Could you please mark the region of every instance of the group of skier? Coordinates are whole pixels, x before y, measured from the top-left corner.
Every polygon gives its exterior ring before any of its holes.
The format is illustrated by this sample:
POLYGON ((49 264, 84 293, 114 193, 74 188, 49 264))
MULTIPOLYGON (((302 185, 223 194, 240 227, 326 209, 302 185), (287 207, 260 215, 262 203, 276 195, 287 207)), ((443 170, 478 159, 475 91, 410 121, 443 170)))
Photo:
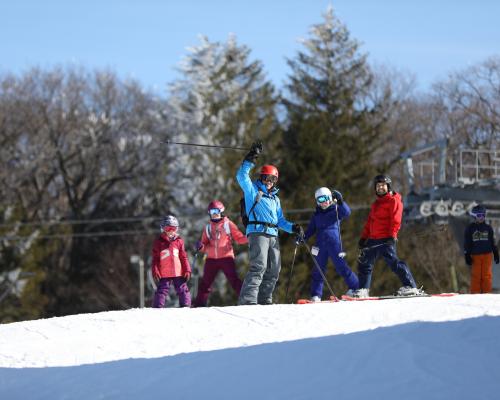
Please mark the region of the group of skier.
MULTIPOLYGON (((238 305, 272 304, 274 290, 280 273, 281 263, 278 230, 295 234, 297 245, 305 242, 312 236, 316 236, 315 246, 310 249, 317 268, 312 270, 311 301, 320 301, 322 297, 324 280, 328 258, 332 259, 336 271, 344 280, 348 288, 347 295, 354 297, 368 297, 373 269, 377 259, 382 257, 403 284, 396 294, 403 296, 425 294, 417 285, 407 264, 398 258, 396 251, 397 236, 401 225, 403 209, 401 195, 392 190, 390 177, 378 174, 374 179, 373 186, 376 198, 372 205, 359 241, 358 275, 354 273, 344 258, 340 229, 340 222, 351 214, 351 210, 339 191, 322 187, 315 191, 316 209, 305 232, 299 224, 288 221, 284 216, 279 197, 277 184, 279 177, 278 169, 272 165, 261 166, 258 180, 251 181, 250 173, 263 149, 261 142, 254 142, 235 175, 244 195, 244 213, 245 235, 224 213, 224 204, 216 200, 208 205, 209 222, 203 231, 201 239, 196 244, 195 251, 207 253, 203 276, 193 307, 206 306, 212 285, 218 271, 222 270, 232 287, 239 296, 238 305), (249 268, 242 283, 236 270, 232 240, 239 244, 249 244, 249 268)), ((187 283, 191 275, 191 270, 182 238, 178 234, 179 223, 174 216, 167 216, 160 224, 162 234, 153 243, 152 272, 154 278, 158 283, 152 307, 163 307, 171 284, 175 286, 181 307, 191 307, 191 299, 187 283)), ((476 239, 466 240, 469 246, 466 251, 466 260, 482 266, 484 260, 474 248, 476 239)), ((488 230, 486 235, 493 244, 492 232, 481 226, 473 232, 488 230)), ((490 250, 498 263, 498 251, 494 245, 490 250)), ((472 237, 483 237, 482 233, 471 233, 472 237)), ((490 287, 491 291, 491 260, 490 256, 490 287)))

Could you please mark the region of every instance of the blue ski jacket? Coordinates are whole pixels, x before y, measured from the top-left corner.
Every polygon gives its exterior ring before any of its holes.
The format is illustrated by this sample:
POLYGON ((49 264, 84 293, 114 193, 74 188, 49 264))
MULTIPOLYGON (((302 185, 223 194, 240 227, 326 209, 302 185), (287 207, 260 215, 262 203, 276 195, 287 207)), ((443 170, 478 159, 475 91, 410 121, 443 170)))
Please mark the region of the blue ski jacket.
POLYGON ((331 206, 324 210, 317 206, 315 212, 312 216, 306 231, 304 239, 306 240, 315 234, 316 234, 316 245, 321 248, 328 246, 332 246, 336 248, 340 248, 340 237, 339 232, 341 220, 347 217, 351 214, 351 210, 344 200, 341 205, 333 204, 331 206), (337 217, 337 209, 338 211, 338 220, 337 217))
POLYGON ((237 172, 236 178, 244 193, 246 212, 249 218, 249 222, 257 221, 271 224, 275 226, 248 223, 246 230, 246 235, 257 232, 261 233, 265 233, 272 236, 278 236, 278 228, 279 228, 291 234, 293 224, 285 219, 283 214, 279 197, 277 195, 278 189, 273 187, 269 193, 266 187, 260 180, 251 181, 249 174, 255 163, 244 160, 237 172), (259 202, 255 206, 251 213, 249 214, 259 191, 263 192, 259 202))

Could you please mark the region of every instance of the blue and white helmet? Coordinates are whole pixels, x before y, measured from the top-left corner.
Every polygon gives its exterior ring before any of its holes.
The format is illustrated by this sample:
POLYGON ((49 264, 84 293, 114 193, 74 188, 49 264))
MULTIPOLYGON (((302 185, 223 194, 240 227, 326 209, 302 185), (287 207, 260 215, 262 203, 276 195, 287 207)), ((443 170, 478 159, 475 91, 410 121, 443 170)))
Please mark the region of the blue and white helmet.
POLYGON ((160 227, 162 233, 167 226, 178 228, 180 226, 176 217, 172 215, 169 215, 162 219, 161 223, 160 221, 160 227))
POLYGON ((318 204, 324 202, 325 200, 330 201, 332 201, 332 194, 331 190, 326 187, 321 187, 315 191, 315 199, 318 204))

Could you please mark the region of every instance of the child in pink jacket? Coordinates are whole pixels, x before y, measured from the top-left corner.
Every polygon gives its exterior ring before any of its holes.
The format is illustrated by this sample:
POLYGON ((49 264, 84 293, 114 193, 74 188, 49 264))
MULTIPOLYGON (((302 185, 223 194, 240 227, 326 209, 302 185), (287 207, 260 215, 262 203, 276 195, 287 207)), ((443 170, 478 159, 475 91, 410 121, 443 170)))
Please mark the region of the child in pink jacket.
POLYGON ((191 298, 187 282, 190 278, 191 274, 191 270, 185 249, 184 242, 178 234, 178 220, 173 216, 169 215, 163 219, 160 225, 162 234, 153 242, 152 257, 152 272, 154 280, 157 282, 157 287, 153 301, 153 308, 163 308, 172 282, 179 298, 179 305, 182 307, 191 307, 191 298))
POLYGON ((248 241, 246 237, 233 222, 223 215, 225 208, 222 202, 215 200, 208 205, 208 212, 210 216, 210 221, 205 228, 203 232, 201 241, 197 242, 196 249, 207 254, 203 277, 200 284, 197 297, 195 303, 195 307, 202 307, 207 305, 208 298, 211 291, 211 287, 219 270, 221 269, 238 296, 239 295, 242 283, 237 273, 234 258, 234 253, 232 245, 232 240, 239 244, 247 244, 248 241))

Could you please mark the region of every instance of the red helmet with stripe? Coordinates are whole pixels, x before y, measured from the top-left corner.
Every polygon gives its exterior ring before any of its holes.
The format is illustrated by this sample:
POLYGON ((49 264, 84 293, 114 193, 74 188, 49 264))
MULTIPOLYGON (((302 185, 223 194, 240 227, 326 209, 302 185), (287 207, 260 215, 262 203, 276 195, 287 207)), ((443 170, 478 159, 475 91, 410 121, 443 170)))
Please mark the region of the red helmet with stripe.
POLYGON ((275 166, 271 165, 265 165, 261 167, 260 174, 263 175, 272 175, 276 177, 277 179, 279 176, 278 170, 275 166))

